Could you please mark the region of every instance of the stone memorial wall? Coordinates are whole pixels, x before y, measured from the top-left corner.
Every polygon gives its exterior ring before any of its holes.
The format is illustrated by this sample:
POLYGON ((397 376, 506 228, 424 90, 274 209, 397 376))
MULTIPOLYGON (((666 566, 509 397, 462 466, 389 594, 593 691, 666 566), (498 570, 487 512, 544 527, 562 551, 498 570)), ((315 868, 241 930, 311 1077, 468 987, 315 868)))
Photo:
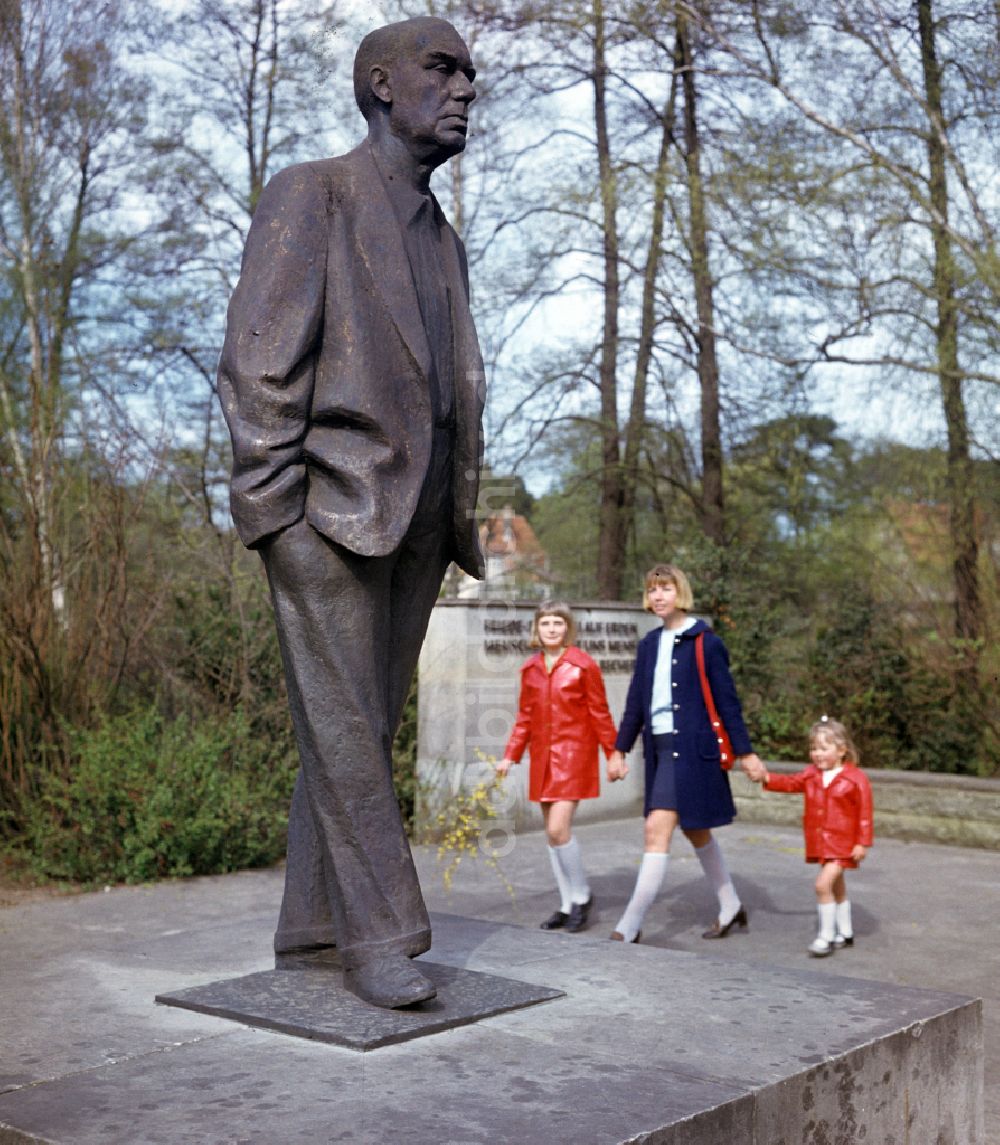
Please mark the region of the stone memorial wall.
MULTIPOLYGON (((418 772, 422 795, 418 806, 418 827, 429 823, 439 808, 460 790, 469 790, 493 775, 493 763, 501 758, 516 715, 520 667, 532 651, 528 643, 536 602, 445 600, 434 608, 419 662, 418 772)), ((587 604, 572 606, 578 629, 576 644, 594 658, 602 669, 612 715, 617 723, 623 710, 638 640, 657 623, 653 615, 631 605, 587 604)), ((491 844, 502 852, 504 832, 542 825, 540 809, 527 801, 528 753, 493 800, 497 815, 491 834, 491 844)), ((625 781, 611 785, 605 780, 603 751, 601 758, 601 797, 581 802, 576 818, 584 820, 642 813, 642 758, 638 744, 629 761, 631 770, 625 781)))

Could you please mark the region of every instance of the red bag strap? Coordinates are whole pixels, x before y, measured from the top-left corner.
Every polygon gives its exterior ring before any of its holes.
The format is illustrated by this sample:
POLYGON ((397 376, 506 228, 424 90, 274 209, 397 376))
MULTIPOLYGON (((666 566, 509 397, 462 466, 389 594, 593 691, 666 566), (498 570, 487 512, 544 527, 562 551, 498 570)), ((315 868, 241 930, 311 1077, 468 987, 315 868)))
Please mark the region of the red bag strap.
POLYGON ((704 703, 713 727, 717 727, 720 723, 707 677, 704 650, 704 632, 696 635, 695 644, 696 660, 704 703))
POLYGON ((698 671, 703 698, 710 722, 719 739, 720 747, 720 759, 723 767, 729 769, 733 762, 733 753, 729 737, 719 717, 706 673, 704 649, 704 632, 697 634, 695 641, 695 652, 698 671))

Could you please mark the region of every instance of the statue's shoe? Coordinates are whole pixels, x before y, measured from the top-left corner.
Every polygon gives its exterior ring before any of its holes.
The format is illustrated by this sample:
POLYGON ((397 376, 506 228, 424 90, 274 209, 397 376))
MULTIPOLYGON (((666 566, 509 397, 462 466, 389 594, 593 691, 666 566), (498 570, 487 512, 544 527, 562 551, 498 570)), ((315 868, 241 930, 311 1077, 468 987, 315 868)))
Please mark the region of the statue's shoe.
POLYGON ((343 980, 345 988, 369 1003, 384 1008, 398 1008, 413 1005, 436 996, 436 985, 420 971, 411 959, 401 954, 392 954, 374 958, 355 968, 344 970, 343 980))

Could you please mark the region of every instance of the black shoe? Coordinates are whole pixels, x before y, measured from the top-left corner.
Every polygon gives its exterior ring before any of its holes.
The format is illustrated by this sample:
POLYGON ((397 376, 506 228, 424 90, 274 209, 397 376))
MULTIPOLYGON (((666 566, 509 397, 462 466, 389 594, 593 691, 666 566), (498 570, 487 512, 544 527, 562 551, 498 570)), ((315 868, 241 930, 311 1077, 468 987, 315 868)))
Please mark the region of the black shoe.
POLYGON ((566 913, 561 911, 556 911, 546 920, 540 924, 540 928, 548 931, 563 928, 566 924, 570 916, 566 913))
POLYGON ((586 928, 590 910, 594 902, 594 896, 591 894, 587 901, 582 904, 572 904, 570 913, 565 925, 566 932, 575 933, 586 928))
POLYGON ((746 928, 748 924, 748 915, 746 909, 741 905, 737 913, 728 923, 723 926, 717 920, 709 930, 703 932, 702 937, 705 939, 720 939, 726 937, 733 926, 738 924, 742 928, 746 928))

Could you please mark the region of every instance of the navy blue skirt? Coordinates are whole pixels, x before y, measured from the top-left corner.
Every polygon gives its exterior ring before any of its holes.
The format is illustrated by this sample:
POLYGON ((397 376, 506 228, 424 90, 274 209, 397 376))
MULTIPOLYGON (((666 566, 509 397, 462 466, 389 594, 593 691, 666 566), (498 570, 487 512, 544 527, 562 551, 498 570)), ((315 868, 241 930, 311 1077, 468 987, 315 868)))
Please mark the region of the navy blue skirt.
POLYGON ((680 753, 675 757, 672 749, 675 742, 673 735, 653 735, 654 761, 646 760, 646 792, 644 815, 655 809, 676 810, 681 828, 687 830, 709 829, 730 824, 736 814, 728 774, 717 760, 680 753))

